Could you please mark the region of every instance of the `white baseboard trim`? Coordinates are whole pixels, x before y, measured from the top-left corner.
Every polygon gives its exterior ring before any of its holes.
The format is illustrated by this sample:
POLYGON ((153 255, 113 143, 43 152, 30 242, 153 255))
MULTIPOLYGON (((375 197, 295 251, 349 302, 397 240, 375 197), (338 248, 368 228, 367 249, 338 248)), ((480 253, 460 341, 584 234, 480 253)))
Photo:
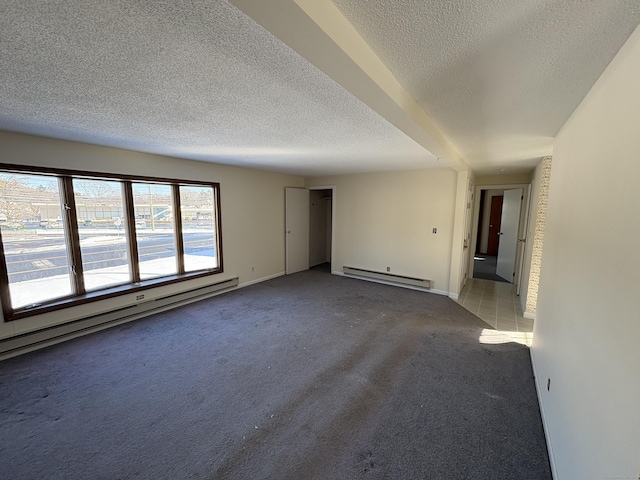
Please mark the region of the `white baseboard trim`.
POLYGON ((450 297, 452 294, 451 292, 440 290, 435 289, 432 289, 428 290, 428 293, 433 293, 439 295, 450 297))
POLYGON ((284 270, 283 272, 278 272, 278 273, 263 277, 253 280, 245 282, 239 283, 239 285, 235 288, 242 288, 269 280, 280 277, 285 275, 285 274, 284 270))
POLYGON ((449 293, 448 295, 450 299, 457 300, 459 297, 459 295, 455 293, 449 293))
MULTIPOLYGON (((285 272, 278 273, 250 281, 238 284, 234 286, 205 294, 188 297, 191 291, 182 292, 171 296, 176 300, 163 305, 146 309, 142 311, 136 311, 132 308, 129 314, 124 313, 119 317, 118 310, 105 312, 95 315, 95 317, 105 316, 105 320, 99 323, 52 337, 35 340, 30 344, 25 342, 25 346, 19 346, 6 351, 0 350, 0 360, 6 359, 65 341, 136 320, 194 302, 232 291, 236 289, 259 283, 282 276, 285 272), (107 320, 107 316, 114 317, 107 320)), ((14 335, 1 341, 6 342, 21 336, 37 335, 40 331, 36 330, 22 335, 14 335)), ((59 329, 64 328, 65 324, 54 326, 59 329)), ((145 302, 145 305, 151 306, 154 302, 145 302)), ((46 328, 41 331, 51 330, 55 333, 55 330, 46 328)), ((159 299, 155 301, 163 301, 159 299)))
MULTIPOLYGON (((183 292, 166 297, 162 297, 156 300, 161 302, 167 298, 167 303, 161 304, 156 307, 146 308, 154 303, 151 301, 128 307, 132 309, 130 314, 121 316, 122 309, 104 312, 91 317, 66 324, 62 324, 30 332, 3 340, 9 342, 19 337, 33 340, 24 342, 17 340, 23 345, 17 344, 12 348, 0 352, 0 361, 86 335, 140 319, 185 305, 229 292, 237 288, 237 285, 229 288, 211 291, 200 295, 188 296, 192 291, 183 292), (92 318, 103 319, 94 324, 86 324, 74 331, 72 324, 77 325, 81 322, 91 322, 92 318), (135 311, 141 307, 142 311, 135 311), (60 330, 56 336, 56 329, 60 330), (170 301, 172 297, 176 301, 170 301)), ((228 280, 238 280, 234 278, 228 280)))
POLYGON ((523 317, 529 319, 535 320, 535 313, 529 312, 530 311, 526 311, 523 313, 523 317))
POLYGON ((540 384, 535 363, 533 348, 530 348, 530 355, 534 377, 534 382, 536 389, 543 427, 548 453, 552 476, 554 480, 558 479, 552 444, 548 431, 548 424, 546 419, 542 397, 542 387, 540 384))
POLYGON ((413 286, 376 279, 363 277, 357 277, 349 275, 345 275, 343 271, 332 271, 332 274, 342 276, 349 278, 387 285, 392 286, 424 292, 429 293, 440 295, 448 296, 451 294, 445 291, 439 290, 422 288, 413 286))

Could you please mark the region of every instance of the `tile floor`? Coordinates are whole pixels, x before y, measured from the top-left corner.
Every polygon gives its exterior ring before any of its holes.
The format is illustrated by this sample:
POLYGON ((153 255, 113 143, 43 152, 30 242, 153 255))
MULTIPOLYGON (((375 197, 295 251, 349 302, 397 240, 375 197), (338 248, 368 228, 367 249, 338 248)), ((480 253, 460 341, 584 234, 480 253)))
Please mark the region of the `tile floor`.
POLYGON ((515 293, 515 286, 509 283, 498 282, 473 278, 466 284, 457 301, 463 307, 476 315, 493 328, 507 335, 517 342, 530 346, 533 338, 533 320, 524 318, 522 314, 519 297, 515 293))

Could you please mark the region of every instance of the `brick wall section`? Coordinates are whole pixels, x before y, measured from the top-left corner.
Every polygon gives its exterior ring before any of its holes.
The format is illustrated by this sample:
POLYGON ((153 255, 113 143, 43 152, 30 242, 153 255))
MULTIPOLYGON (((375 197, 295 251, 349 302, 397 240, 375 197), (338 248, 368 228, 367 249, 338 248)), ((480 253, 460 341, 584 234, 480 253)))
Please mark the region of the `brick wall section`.
POLYGON ((536 219, 533 243, 528 290, 527 289, 526 312, 535 313, 537 300, 540 272, 542 261, 542 253, 546 223, 547 203, 551 170, 552 157, 548 156, 543 159, 539 198, 536 213, 536 219))

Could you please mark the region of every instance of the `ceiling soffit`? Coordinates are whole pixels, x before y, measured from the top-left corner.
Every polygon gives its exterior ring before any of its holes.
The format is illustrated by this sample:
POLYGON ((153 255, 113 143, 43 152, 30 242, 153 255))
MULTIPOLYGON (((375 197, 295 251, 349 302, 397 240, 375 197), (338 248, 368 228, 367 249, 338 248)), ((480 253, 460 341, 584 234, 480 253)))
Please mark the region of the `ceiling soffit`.
POLYGON ((401 0, 334 0, 335 4, 411 95, 455 144, 464 158, 476 171, 488 173, 498 166, 510 166, 512 170, 529 169, 552 150, 553 138, 636 27, 640 22, 640 4, 637 0, 603 1, 565 0, 558 2, 535 0, 508 2, 501 0, 462 0, 453 2, 401 0))

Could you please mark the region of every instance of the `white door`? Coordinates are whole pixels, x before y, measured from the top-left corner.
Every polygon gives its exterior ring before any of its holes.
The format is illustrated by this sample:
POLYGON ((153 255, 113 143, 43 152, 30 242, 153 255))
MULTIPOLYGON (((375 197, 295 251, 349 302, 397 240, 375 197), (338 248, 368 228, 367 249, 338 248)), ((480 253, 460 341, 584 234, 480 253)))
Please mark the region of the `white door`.
POLYGON ((285 197, 286 263, 286 274, 290 274, 309 269, 309 190, 301 188, 286 188, 285 197))
POLYGON ((518 240, 518 232, 520 215, 522 196, 522 189, 504 190, 502 213, 501 218, 500 237, 497 260, 496 274, 511 283, 514 283, 515 268, 518 240))

